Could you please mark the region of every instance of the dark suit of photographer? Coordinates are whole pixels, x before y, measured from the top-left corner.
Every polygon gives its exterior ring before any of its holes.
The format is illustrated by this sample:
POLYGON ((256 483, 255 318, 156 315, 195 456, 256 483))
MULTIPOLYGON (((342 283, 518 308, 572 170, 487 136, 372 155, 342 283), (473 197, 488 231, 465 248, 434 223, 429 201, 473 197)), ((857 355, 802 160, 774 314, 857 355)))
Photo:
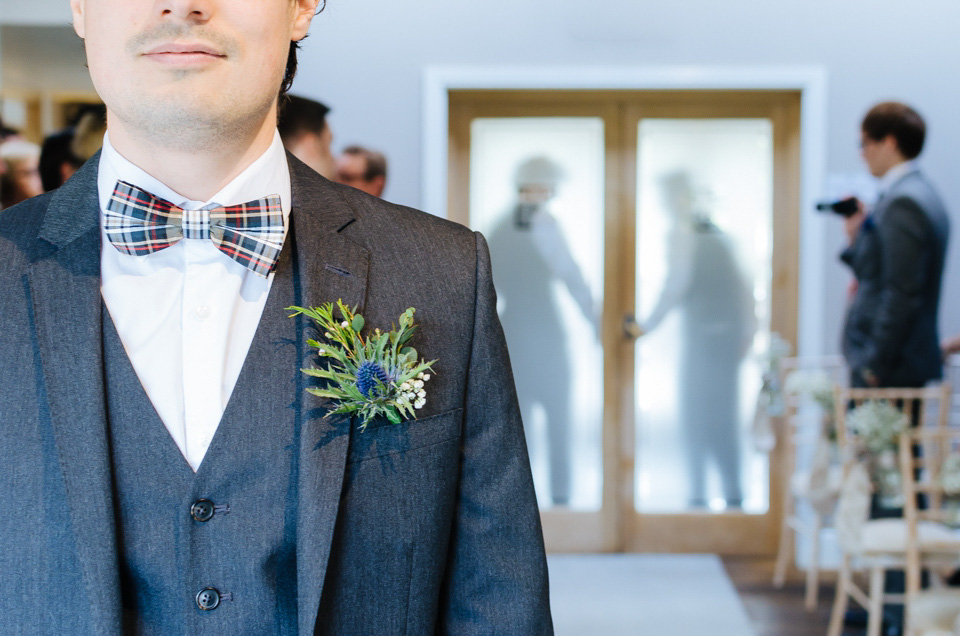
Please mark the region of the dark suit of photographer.
POLYGON ((869 217, 862 208, 845 222, 850 244, 840 257, 854 271, 857 283, 848 311, 843 332, 843 352, 851 371, 853 386, 881 386, 918 387, 943 376, 937 322, 941 282, 949 230, 949 221, 940 198, 912 161, 922 150, 926 125, 917 113, 901 103, 882 103, 870 110, 862 123, 862 155, 872 174, 881 178, 881 196, 869 217))
MULTIPOLYGON (((844 221, 850 244, 840 258, 852 268, 856 281, 843 332, 843 353, 851 372, 851 384, 856 387, 920 387, 943 376, 937 322, 940 289, 950 224, 940 198, 912 161, 921 153, 925 136, 925 123, 913 109, 901 103, 887 102, 872 107, 861 124, 861 152, 870 172, 880 179, 880 196, 870 216, 862 206, 844 221)), ((901 606, 886 606, 884 620, 892 634, 899 634, 904 619, 901 606)), ((886 572, 884 593, 903 593, 904 581, 902 572, 886 572)), ((900 517, 903 510, 887 508, 875 497, 870 512, 872 518, 900 517)))

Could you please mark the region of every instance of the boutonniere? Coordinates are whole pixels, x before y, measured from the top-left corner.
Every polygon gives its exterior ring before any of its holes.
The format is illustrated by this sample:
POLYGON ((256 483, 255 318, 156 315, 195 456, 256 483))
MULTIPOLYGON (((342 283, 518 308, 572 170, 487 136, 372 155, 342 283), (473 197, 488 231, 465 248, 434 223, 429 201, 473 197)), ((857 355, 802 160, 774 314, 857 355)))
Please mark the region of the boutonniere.
POLYGON ((399 316, 399 327, 393 325, 390 331, 384 332, 377 328, 363 336, 365 319, 338 299, 336 307, 340 319, 335 317, 334 303, 328 303, 316 308, 288 307, 292 317, 302 314, 315 322, 325 341, 307 339, 308 343, 326 363, 326 368, 301 369, 303 373, 327 381, 325 387, 311 387, 306 390, 314 395, 332 399, 338 405, 326 415, 353 413, 361 419, 361 431, 378 415, 382 415, 396 425, 409 418, 416 418, 416 412, 426 404, 425 383, 429 380, 434 360, 427 362, 418 358, 417 350, 407 344, 417 329, 414 320, 415 309, 411 307, 399 316))

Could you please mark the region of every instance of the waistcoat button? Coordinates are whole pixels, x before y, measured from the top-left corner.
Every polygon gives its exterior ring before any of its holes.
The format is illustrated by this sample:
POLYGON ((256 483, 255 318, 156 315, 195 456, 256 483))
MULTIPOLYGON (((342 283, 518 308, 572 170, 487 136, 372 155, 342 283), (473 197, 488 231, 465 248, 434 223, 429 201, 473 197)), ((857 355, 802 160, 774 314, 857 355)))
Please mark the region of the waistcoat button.
POLYGON ((196 600, 198 607, 202 610, 212 610, 219 606, 221 598, 219 592, 214 588, 208 587, 201 590, 197 593, 196 600))
POLYGON ((193 519, 199 522, 205 522, 211 519, 214 515, 214 504, 210 500, 204 499, 200 499, 191 505, 190 513, 193 519))

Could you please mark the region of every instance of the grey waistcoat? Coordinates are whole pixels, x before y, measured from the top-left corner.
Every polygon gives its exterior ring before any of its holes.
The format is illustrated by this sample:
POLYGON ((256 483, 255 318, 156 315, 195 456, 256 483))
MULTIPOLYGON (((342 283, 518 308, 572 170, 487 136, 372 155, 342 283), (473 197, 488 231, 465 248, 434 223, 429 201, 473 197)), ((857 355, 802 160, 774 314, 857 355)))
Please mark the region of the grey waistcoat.
POLYGON ((296 523, 297 450, 300 425, 300 381, 296 325, 282 308, 295 302, 290 250, 285 250, 286 264, 276 276, 262 318, 233 393, 199 470, 195 475, 154 410, 131 365, 107 311, 103 311, 104 358, 114 487, 116 500, 125 634, 164 636, 226 634, 234 635, 297 634, 296 523))

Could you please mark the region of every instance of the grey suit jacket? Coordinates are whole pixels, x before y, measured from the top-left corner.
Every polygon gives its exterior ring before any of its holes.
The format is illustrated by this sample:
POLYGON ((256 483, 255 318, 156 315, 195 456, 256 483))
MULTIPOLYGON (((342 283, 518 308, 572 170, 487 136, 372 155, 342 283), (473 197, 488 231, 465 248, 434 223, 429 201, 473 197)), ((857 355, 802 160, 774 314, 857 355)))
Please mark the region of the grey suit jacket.
POLYGON ((942 375, 937 319, 942 275, 949 232, 949 221, 940 198, 920 172, 913 170, 895 182, 878 202, 871 218, 864 225, 853 244, 841 254, 841 259, 851 267, 858 282, 858 288, 847 313, 843 334, 843 352, 853 375, 853 384, 864 385, 863 370, 868 368, 878 379, 881 386, 920 386, 942 375))
MULTIPOLYGON (((390 326, 407 306, 415 306, 421 328, 414 343, 423 357, 437 360, 427 405, 418 420, 359 431, 347 418, 323 417, 330 405, 311 396, 304 397, 298 456, 297 558, 298 620, 301 634, 440 633, 469 634, 552 634, 542 536, 508 358, 496 313, 487 249, 483 238, 458 225, 330 183, 290 157, 293 193, 290 242, 302 297, 290 300, 308 306, 338 299, 360 307, 370 326, 390 326)), ((97 176, 98 154, 60 189, 0 212, 0 634, 120 635, 121 601, 102 364, 97 176)))

